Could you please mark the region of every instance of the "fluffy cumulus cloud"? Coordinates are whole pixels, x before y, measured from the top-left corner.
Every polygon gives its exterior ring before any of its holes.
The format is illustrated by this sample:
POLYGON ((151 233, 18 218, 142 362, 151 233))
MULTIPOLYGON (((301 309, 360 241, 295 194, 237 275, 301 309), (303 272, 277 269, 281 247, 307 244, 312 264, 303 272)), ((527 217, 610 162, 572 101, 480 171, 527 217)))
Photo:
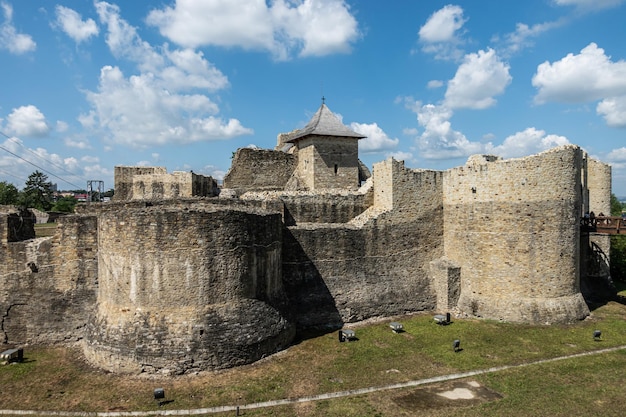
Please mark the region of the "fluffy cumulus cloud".
POLYGON ((419 125, 423 128, 423 132, 416 137, 416 145, 422 158, 432 160, 468 157, 473 154, 494 154, 505 158, 520 157, 540 152, 558 146, 569 144, 569 140, 563 136, 548 134, 544 131, 533 128, 529 128, 506 138, 501 145, 495 145, 490 141, 479 142, 470 140, 462 133, 453 129, 450 121, 453 115, 453 111, 445 106, 426 104, 408 99, 406 103, 407 107, 416 113, 419 125))
POLYGON ((532 81, 533 86, 539 89, 534 102, 541 104, 546 102, 583 103, 601 100, 596 109, 598 113, 603 116, 609 126, 618 127, 626 127, 626 62, 622 60, 614 62, 605 53, 603 49, 598 47, 595 43, 591 43, 577 54, 570 54, 555 63, 545 62, 539 65, 532 81))
POLYGON ((372 153, 386 151, 396 148, 399 143, 399 139, 396 138, 392 139, 375 123, 369 124, 351 123, 350 128, 354 131, 368 137, 359 140, 359 152, 368 153, 372 153))
POLYGON ((416 139, 417 148, 422 158, 429 159, 444 159, 465 157, 477 153, 481 153, 483 149, 483 144, 476 142, 472 142, 467 139, 464 134, 453 129, 450 120, 454 112, 445 106, 408 101, 406 106, 416 113, 418 123, 424 130, 416 139))
POLYGON ((18 33, 13 24, 13 9, 11 5, 4 2, 0 2, 0 7, 2 10, 4 17, 3 21, 0 24, 0 49, 5 49, 14 54, 21 54, 33 51, 36 49, 36 43, 29 34, 18 33))
POLYGON ((121 18, 119 7, 101 1, 95 5, 100 20, 106 29, 106 42, 113 54, 135 63, 141 72, 127 77, 118 66, 108 66, 102 67, 97 91, 87 91, 86 95, 93 108, 90 112, 81 116, 82 126, 105 130, 111 142, 140 148, 171 143, 187 143, 230 138, 252 133, 251 129, 246 128, 236 119, 225 120, 219 116, 219 107, 207 94, 228 87, 228 79, 198 52, 187 49, 170 50, 167 46, 157 49, 141 39, 134 28, 121 18))
POLYGON ((56 19, 55 24, 65 33, 76 42, 80 43, 89 39, 90 37, 98 35, 99 31, 97 24, 93 19, 82 20, 81 15, 72 9, 59 5, 55 7, 56 19))
POLYGON ((507 158, 520 157, 533 154, 559 146, 565 145, 570 143, 566 137, 552 134, 546 134, 546 132, 532 127, 516 133, 506 138, 501 145, 493 146, 490 143, 486 145, 485 151, 494 154, 507 158))
POLYGON ((532 85, 539 90, 534 100, 539 104, 551 101, 575 103, 594 101, 606 97, 622 96, 626 94, 626 61, 612 62, 603 49, 598 47, 595 43, 591 43, 576 55, 571 53, 555 63, 545 62, 539 65, 535 74, 532 79, 532 85))
POLYGON ((8 131, 17 136, 40 137, 47 135, 50 130, 50 128, 42 112, 35 106, 30 105, 15 108, 7 117, 7 127, 8 131))
POLYGON ((264 0, 234 0, 226 2, 218 0, 195 1, 191 0, 177 0, 174 6, 154 10, 148 15, 147 22, 159 28, 161 34, 177 44, 189 48, 210 45, 269 51, 278 59, 288 59, 294 54, 302 56, 319 56, 350 51, 352 45, 360 36, 358 25, 345 0, 304 0, 296 2, 285 0, 277 0, 268 3, 264 0))
POLYGON ((451 109, 460 108, 483 109, 493 106, 496 102, 494 96, 502 94, 513 78, 509 74, 509 66, 500 60, 493 49, 466 55, 463 62, 459 67, 453 79, 449 81, 445 97, 445 105, 451 109))
POLYGON ((141 70, 146 71, 151 71, 162 66, 164 62, 163 57, 148 43, 142 40, 137 33, 136 29, 121 18, 120 12, 120 8, 116 5, 105 2, 97 2, 95 5, 98 16, 101 23, 106 26, 106 43, 113 55, 119 58, 123 58, 128 59, 138 64, 141 70))
POLYGON ((616 97, 604 99, 598 104, 596 109, 597 113, 603 116, 608 126, 620 128, 626 128, 626 95, 624 96, 616 97))
POLYGON ((468 20, 463 17, 463 10, 460 6, 452 5, 446 5, 441 9, 432 14, 418 32, 420 43, 423 45, 422 50, 427 53, 433 53, 437 59, 458 59, 461 55, 458 45, 462 43, 460 36, 460 32, 464 24, 468 20))

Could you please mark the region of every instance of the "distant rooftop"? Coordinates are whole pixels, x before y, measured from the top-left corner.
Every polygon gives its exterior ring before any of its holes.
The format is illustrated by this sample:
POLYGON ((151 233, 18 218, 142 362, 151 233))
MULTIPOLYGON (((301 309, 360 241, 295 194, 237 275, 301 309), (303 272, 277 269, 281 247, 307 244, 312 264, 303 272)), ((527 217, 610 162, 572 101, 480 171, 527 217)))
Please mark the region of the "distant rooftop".
POLYGON ((304 128, 293 132, 285 142, 293 143, 302 138, 312 135, 326 136, 347 137, 361 139, 367 137, 363 135, 355 132, 343 124, 335 114, 323 103, 322 104, 319 109, 304 128))

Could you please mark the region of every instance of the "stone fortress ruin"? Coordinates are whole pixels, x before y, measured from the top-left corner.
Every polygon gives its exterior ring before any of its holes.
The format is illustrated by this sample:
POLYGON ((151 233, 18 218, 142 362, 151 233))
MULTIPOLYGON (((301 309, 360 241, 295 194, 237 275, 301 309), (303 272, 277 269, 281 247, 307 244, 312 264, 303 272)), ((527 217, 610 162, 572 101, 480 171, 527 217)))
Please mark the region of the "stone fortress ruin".
POLYGON ((115 199, 111 203, 83 205, 76 214, 61 217, 53 237, 36 238, 30 213, 7 209, 0 213, 0 344, 79 343, 90 363, 114 372, 183 373, 245 365, 289 346, 301 332, 312 329, 333 331, 348 323, 375 317, 390 317, 424 311, 461 313, 485 318, 524 323, 560 323, 582 319, 590 313, 585 301, 597 283, 608 278, 609 237, 580 229, 583 212, 610 212, 611 167, 590 157, 577 146, 567 145, 524 158, 504 160, 491 155, 472 155, 464 166, 442 171, 406 168, 403 162, 390 159, 374 164, 372 173, 358 158, 358 142, 363 136, 351 131, 323 104, 305 128, 279 135, 275 150, 238 149, 220 190, 212 178, 185 172, 168 173, 159 167, 115 167, 115 199))

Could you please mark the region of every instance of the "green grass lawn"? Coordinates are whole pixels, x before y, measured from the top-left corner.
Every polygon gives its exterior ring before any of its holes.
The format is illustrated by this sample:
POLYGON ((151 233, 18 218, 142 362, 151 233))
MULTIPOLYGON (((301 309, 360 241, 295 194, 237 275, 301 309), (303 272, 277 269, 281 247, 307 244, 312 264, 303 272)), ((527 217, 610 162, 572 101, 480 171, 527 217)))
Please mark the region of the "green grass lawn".
POLYGON ((35 234, 37 238, 44 237, 46 237, 54 235, 55 231, 56 231, 57 223, 38 223, 34 225, 35 230, 35 234))
MULTIPOLYGON (((25 347, 26 363, 0 366, 0 409, 86 411, 125 411, 191 409, 251 403, 391 384, 498 366, 519 364, 616 346, 626 345, 626 305, 613 301, 596 309, 588 319, 569 325, 533 326, 472 319, 454 319, 450 326, 435 325, 430 314, 401 318, 406 332, 395 334, 388 327, 388 321, 354 327, 359 341, 338 343, 336 333, 306 339, 283 352, 251 365, 221 372, 210 372, 178 377, 119 376, 96 370, 85 364, 79 350, 50 347, 25 347), (153 388, 164 387, 167 398, 174 400, 159 409, 152 397, 153 388), (462 352, 455 353, 450 345, 455 338, 461 340, 462 352), (602 341, 593 341, 594 329, 602 330, 602 341)), ((406 388, 345 398, 269 408, 241 411, 246 416, 477 416, 625 416, 623 396, 626 379, 626 351, 620 351, 519 368, 477 376, 472 379, 500 395, 498 399, 468 406, 422 407, 406 401, 420 388, 406 388)))

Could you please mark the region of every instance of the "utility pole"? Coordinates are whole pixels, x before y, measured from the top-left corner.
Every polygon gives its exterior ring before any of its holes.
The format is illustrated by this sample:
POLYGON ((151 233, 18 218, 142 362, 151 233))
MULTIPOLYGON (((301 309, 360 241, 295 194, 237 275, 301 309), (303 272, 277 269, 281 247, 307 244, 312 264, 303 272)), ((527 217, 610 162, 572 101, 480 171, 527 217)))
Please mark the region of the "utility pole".
POLYGON ((90 204, 94 200, 98 202, 102 202, 104 190, 104 181, 100 180, 87 180, 87 203, 90 204))

